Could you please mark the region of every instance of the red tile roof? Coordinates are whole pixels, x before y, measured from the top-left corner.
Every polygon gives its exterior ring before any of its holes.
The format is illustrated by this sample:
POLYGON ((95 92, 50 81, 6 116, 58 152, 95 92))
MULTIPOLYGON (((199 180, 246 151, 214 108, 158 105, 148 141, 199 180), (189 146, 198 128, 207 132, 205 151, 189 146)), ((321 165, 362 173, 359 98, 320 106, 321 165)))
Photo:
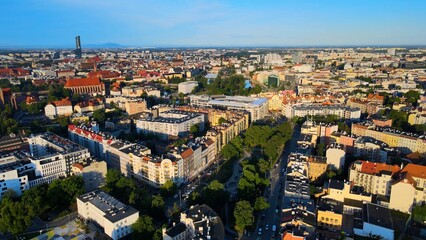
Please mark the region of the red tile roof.
POLYGON ((378 163, 365 161, 359 160, 363 162, 362 165, 361 172, 369 174, 377 174, 381 172, 382 171, 387 171, 392 172, 392 175, 400 170, 399 166, 395 165, 388 165, 384 163, 378 163))
POLYGON ((62 106, 72 106, 71 100, 70 102, 68 99, 61 99, 63 100, 55 101, 50 102, 55 106, 57 107, 62 106))
POLYGON ((192 148, 189 148, 187 149, 181 153, 181 157, 185 159, 189 157, 193 154, 193 152, 192 148))
POLYGON ((94 77, 88 78, 81 78, 67 79, 67 80, 64 86, 67 87, 72 87, 89 86, 100 85, 101 83, 99 79, 99 78, 94 77))
POLYGON ((78 163, 74 163, 72 166, 77 168, 81 171, 83 171, 84 168, 82 164, 78 163))
POLYGON ((96 57, 89 58, 87 61, 87 62, 92 63, 97 62, 101 62, 101 58, 98 56, 94 56, 96 57))
POLYGON ((107 70, 100 70, 102 71, 97 71, 89 72, 88 77, 93 77, 110 78, 115 78, 120 76, 120 74, 118 73, 107 70))
POLYGON ((413 177, 418 178, 426 179, 426 166, 425 166, 414 164, 409 163, 403 168, 401 172, 406 172, 413 177))

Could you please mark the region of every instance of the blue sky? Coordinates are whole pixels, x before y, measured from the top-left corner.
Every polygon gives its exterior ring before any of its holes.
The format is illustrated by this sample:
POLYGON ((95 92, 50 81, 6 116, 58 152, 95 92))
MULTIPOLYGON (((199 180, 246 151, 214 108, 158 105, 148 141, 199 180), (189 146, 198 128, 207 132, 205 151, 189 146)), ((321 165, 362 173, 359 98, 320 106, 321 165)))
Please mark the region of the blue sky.
POLYGON ((2 31, 0 39, 0 47, 74 47, 74 36, 81 35, 83 49, 85 44, 117 43, 128 46, 148 47, 159 46, 279 46, 358 45, 426 45, 426 0, 399 1, 387 0, 290 0, 272 1, 238 0, 212 0, 208 1, 196 0, 172 0, 168 1, 154 0, 1 0, 0 28, 2 31))

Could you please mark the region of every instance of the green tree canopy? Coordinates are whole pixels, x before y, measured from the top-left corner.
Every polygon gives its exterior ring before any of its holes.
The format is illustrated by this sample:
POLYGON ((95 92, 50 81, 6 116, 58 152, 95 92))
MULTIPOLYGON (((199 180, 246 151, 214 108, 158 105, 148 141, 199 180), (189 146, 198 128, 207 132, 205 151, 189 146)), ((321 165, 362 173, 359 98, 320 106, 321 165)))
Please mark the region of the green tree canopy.
POLYGON ((236 222, 236 227, 239 232, 241 232, 247 227, 252 225, 254 220, 253 209, 249 201, 244 200, 236 203, 236 206, 234 210, 234 215, 236 222))
POLYGON ((103 124, 105 121, 106 117, 105 110, 103 109, 98 109, 93 112, 93 116, 94 120, 96 120, 98 123, 103 124))
POLYGON ((203 191, 203 199, 205 203, 217 211, 221 209, 225 203, 227 203, 229 199, 229 192, 225 190, 224 185, 218 181, 214 179, 203 191))
POLYGON ((133 231, 133 239, 152 239, 153 236, 156 229, 153 222, 153 218, 147 215, 141 215, 135 223, 133 223, 131 227, 133 231))
POLYGON ((262 197, 257 197, 254 205, 254 209, 257 211, 261 211, 269 208, 270 206, 271 205, 267 202, 266 198, 262 197))
POLYGON ((168 197, 172 196, 176 193, 177 187, 175 183, 171 180, 167 180, 160 188, 161 195, 164 197, 168 197))
POLYGON ((190 129, 190 133, 195 134, 197 134, 199 132, 199 128, 200 129, 198 124, 195 124, 191 126, 190 129))

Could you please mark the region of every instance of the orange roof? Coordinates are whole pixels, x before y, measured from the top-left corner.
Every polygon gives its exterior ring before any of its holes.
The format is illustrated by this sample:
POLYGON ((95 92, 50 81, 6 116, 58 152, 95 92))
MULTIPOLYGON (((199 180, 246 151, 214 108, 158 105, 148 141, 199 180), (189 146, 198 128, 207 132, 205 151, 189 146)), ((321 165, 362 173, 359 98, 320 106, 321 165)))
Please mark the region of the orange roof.
POLYGON ((77 168, 81 170, 79 171, 82 171, 84 167, 83 166, 82 164, 78 163, 74 163, 72 166, 77 168))
POLYGON ((370 93, 371 94, 368 94, 367 98, 369 99, 373 99, 384 100, 384 96, 382 96, 378 94, 374 94, 370 93))
POLYGON ((213 144, 214 142, 212 139, 208 138, 205 143, 209 146, 213 144))
POLYGON ((120 74, 118 73, 107 70, 99 70, 101 71, 96 71, 90 72, 88 73, 88 77, 94 77, 111 78, 115 78, 120 76, 120 74))
POLYGON ((26 99, 26 103, 29 104, 37 102, 37 101, 36 97, 32 96, 27 96, 26 99))
POLYGON ((414 164, 408 163, 402 170, 402 172, 408 172, 412 177, 426 179, 426 166, 425 166, 414 164))
POLYGON ((294 236, 290 233, 286 232, 284 232, 282 240, 303 240, 304 238, 305 237, 298 236, 294 236))
POLYGON ((101 62, 102 59, 98 56, 94 56, 94 57, 87 59, 87 61, 88 63, 101 62))
POLYGON ((381 172, 382 171, 388 171, 392 173, 393 174, 399 171, 400 170, 399 166, 395 165, 388 165, 384 163, 377 163, 360 160, 358 160, 362 162, 362 165, 361 172, 369 174, 377 174, 381 172))
POLYGON ((186 159, 186 158, 190 157, 193 153, 193 152, 192 148, 189 148, 187 149, 181 153, 182 158, 186 159))
POLYGON ((70 102, 66 97, 65 99, 63 99, 58 101, 54 101, 50 102, 55 106, 57 107, 60 106, 72 106, 71 100, 70 102))
POLYGON ((91 77, 93 78, 81 78, 67 79, 67 80, 64 86, 67 87, 74 87, 87 86, 100 85, 101 83, 99 79, 100 78, 91 77))

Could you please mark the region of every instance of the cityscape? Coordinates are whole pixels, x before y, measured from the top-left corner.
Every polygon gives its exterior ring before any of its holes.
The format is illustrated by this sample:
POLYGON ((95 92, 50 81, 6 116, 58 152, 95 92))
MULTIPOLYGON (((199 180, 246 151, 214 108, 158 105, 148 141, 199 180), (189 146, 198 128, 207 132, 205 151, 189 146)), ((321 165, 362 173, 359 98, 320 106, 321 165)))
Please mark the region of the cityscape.
POLYGON ((47 1, 43 4, 32 1, 18 13, 23 4, 9 2, 4 5, 9 10, 0 18, 6 34, 0 38, 0 239, 64 240, 109 239, 202 240, 255 240, 380 239, 387 240, 426 239, 426 36, 424 31, 426 2, 414 1, 410 4, 397 2, 357 3, 326 1, 330 9, 309 1, 272 3, 268 6, 240 1, 189 2, 109 1, 47 1), (350 17, 362 8, 366 19, 331 19, 324 16, 327 11, 350 17), (397 5, 401 12, 393 15, 373 14, 380 9, 397 12, 397 5), (408 19, 416 20, 417 26, 404 25, 408 19), (298 27, 280 26, 298 20, 298 27), (258 18, 247 18, 245 14, 256 13, 258 18), (287 15, 277 16, 278 7, 287 15), (82 18, 68 22, 71 16, 82 18), (32 17, 33 29, 27 24, 32 17), (375 29, 368 24, 378 22, 375 29), (23 38, 23 26, 28 35, 23 38))

